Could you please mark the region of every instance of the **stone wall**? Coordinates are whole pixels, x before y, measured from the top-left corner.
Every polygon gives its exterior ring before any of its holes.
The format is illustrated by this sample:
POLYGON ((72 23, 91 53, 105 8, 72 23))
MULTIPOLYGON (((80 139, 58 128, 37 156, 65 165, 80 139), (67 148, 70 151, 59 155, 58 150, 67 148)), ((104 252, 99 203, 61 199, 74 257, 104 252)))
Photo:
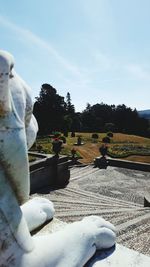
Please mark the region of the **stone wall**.
POLYGON ((70 175, 68 158, 65 156, 61 156, 57 159, 55 156, 51 155, 45 155, 37 153, 29 153, 30 155, 34 155, 38 159, 33 162, 30 163, 30 183, 31 193, 34 193, 42 188, 50 187, 54 188, 55 187, 62 187, 66 185, 69 181, 70 175))
MULTIPOLYGON (((119 159, 113 159, 108 157, 106 158, 107 162, 107 166, 119 167, 123 168, 139 170, 144 171, 150 172, 150 164, 144 163, 142 163, 130 161, 119 159)), ((97 157, 94 161, 94 165, 98 167, 100 167, 101 159, 103 157, 97 157)))

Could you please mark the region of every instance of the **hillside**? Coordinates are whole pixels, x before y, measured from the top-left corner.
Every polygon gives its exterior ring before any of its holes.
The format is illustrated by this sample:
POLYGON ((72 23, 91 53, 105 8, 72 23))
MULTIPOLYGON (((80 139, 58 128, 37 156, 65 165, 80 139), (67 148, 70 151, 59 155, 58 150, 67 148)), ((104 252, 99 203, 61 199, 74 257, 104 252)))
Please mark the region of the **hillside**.
POLYGON ((150 120, 150 109, 146 110, 144 110, 138 111, 139 116, 150 120))

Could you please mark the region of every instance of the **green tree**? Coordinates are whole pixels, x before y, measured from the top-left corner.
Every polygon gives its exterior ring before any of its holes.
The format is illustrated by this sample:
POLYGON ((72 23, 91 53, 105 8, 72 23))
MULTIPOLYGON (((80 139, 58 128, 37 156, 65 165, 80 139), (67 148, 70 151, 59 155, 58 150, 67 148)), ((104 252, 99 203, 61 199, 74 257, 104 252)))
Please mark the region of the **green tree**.
POLYGON ((66 99, 66 109, 65 124, 65 126, 67 122, 68 126, 68 131, 75 131, 77 123, 77 117, 75 112, 75 108, 73 104, 72 103, 71 96, 69 92, 67 92, 66 99))
POLYGON ((139 117, 139 115, 135 108, 133 111, 130 107, 126 107, 124 104, 116 106, 114 105, 108 105, 103 103, 97 104, 96 104, 92 106, 88 103, 86 109, 81 113, 82 125, 84 131, 92 132, 111 131, 109 130, 114 131, 123 132, 129 134, 135 134, 145 136, 149 136, 149 130, 148 132, 149 127, 148 120, 139 117))
POLYGON ((66 99, 66 111, 68 115, 73 115, 75 112, 75 108, 71 101, 71 97, 69 92, 67 92, 66 99))
POLYGON ((66 111, 65 108, 65 104, 64 97, 61 96, 57 94, 57 90, 50 85, 48 84, 43 84, 41 88, 41 90, 39 94, 39 97, 36 97, 36 103, 35 101, 33 112, 38 122, 39 128, 39 134, 48 134, 52 132, 53 131, 61 131, 63 127, 63 121, 64 115, 66 111))
POLYGON ((71 131, 72 121, 72 119, 70 115, 66 115, 64 116, 63 125, 63 129, 64 135, 70 131, 71 131))

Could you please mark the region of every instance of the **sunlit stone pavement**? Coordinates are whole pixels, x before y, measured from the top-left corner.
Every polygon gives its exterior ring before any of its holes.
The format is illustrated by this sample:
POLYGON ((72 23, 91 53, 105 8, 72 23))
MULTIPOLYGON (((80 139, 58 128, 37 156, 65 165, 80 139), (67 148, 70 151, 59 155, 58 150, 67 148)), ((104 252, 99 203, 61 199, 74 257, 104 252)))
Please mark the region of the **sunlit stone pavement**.
MULTIPOLYGON (((106 170, 102 169, 94 168, 92 164, 84 167, 75 167, 71 168, 71 175, 70 182, 66 188, 54 190, 51 190, 47 188, 42 190, 38 194, 49 199, 54 203, 56 212, 55 217, 65 222, 71 222, 82 219, 84 216, 93 215, 97 215, 102 216, 114 224, 117 229, 117 242, 127 247, 138 251, 146 255, 150 255, 150 208, 144 208, 143 204, 144 202, 144 196, 146 193, 150 193, 150 173, 135 170, 131 170, 113 167, 108 167, 106 170)), ((36 194, 35 194, 30 197, 34 197, 36 194)))

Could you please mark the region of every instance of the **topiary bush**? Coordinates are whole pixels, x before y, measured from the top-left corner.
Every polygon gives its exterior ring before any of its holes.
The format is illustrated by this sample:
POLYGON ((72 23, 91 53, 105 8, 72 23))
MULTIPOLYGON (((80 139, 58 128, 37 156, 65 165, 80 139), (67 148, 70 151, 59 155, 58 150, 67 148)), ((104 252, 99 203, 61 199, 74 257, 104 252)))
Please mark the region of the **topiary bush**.
POLYGON ((99 137, 99 135, 97 133, 93 133, 92 136, 93 139, 98 139, 99 137))
POLYGON ((108 132, 107 135, 108 137, 112 138, 113 137, 113 133, 112 132, 108 132))
POLYGON ((110 143, 110 141, 111 141, 109 136, 105 136, 102 140, 103 143, 110 143))

